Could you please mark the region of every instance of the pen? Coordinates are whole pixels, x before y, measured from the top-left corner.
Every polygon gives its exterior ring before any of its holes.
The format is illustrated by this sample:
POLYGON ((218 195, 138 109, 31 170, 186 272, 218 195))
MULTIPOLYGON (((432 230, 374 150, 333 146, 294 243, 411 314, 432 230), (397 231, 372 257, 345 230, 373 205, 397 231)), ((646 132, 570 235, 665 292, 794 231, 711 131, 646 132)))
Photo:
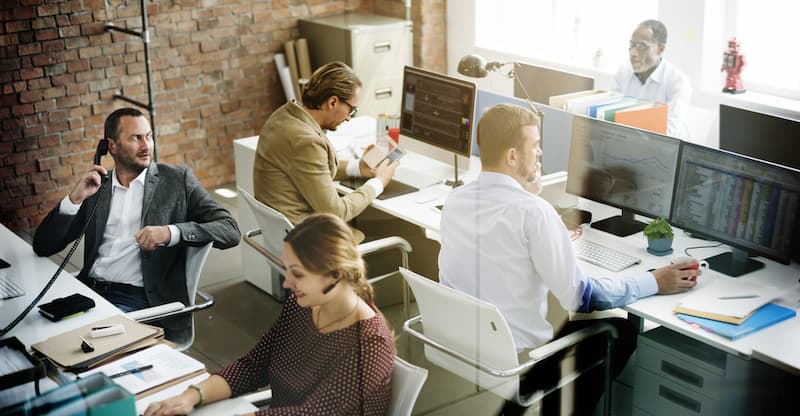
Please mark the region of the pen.
POLYGON ((138 373, 147 370, 154 368, 152 364, 148 364, 150 365, 147 365, 132 369, 111 375, 108 377, 112 378, 116 378, 132 374, 138 373))
POLYGON ((752 294, 748 294, 746 295, 740 295, 726 296, 722 296, 718 297, 718 299, 723 300, 746 299, 751 299, 760 297, 758 296, 760 295, 752 294))

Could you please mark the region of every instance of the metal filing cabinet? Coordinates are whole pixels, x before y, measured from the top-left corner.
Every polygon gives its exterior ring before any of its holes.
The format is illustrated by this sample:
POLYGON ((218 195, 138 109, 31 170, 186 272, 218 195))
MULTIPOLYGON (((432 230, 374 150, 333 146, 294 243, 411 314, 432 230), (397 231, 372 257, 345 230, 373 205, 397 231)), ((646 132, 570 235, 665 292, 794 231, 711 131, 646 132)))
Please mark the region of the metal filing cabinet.
POLYGON ((783 372, 756 360, 743 359, 663 327, 659 327, 640 335, 638 341, 633 407, 633 415, 651 416, 670 415, 750 415, 771 413, 780 415, 780 403, 774 400, 780 393, 768 385, 775 383, 780 385, 786 376, 783 372))
POLYGON ((402 76, 404 66, 413 64, 412 22, 383 16, 354 13, 313 19, 298 19, 300 37, 307 38, 312 68, 315 69, 326 63, 333 61, 341 61, 352 67, 363 83, 359 105, 359 114, 375 116, 382 113, 392 115, 399 114, 401 102, 402 76))

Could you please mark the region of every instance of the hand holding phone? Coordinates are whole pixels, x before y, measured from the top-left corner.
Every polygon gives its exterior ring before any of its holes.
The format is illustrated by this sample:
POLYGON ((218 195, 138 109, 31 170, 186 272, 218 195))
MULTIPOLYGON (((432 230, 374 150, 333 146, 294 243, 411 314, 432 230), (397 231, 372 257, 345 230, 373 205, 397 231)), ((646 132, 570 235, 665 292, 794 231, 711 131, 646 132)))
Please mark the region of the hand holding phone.
POLYGON ((374 169, 384 161, 388 159, 391 164, 405 155, 405 152, 396 145, 390 152, 386 153, 378 147, 372 147, 367 150, 361 158, 364 163, 372 169, 374 169))

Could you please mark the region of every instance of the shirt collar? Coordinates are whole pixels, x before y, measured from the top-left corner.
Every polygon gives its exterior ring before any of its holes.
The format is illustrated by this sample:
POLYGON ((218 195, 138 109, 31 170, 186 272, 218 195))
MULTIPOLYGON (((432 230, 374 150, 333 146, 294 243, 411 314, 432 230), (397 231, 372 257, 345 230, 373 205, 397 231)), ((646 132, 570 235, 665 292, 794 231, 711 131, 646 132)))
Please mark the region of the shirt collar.
POLYGON ((658 63, 656 68, 645 81, 642 85, 646 85, 646 84, 651 82, 657 84, 663 84, 665 73, 664 75, 665 69, 664 58, 661 58, 658 63))
MULTIPOLYGON (((148 168, 144 168, 140 174, 134 179, 130 183, 139 182, 143 187, 145 182, 145 178, 147 174, 148 168)), ((122 186, 117 177, 117 172, 115 168, 112 178, 112 189, 118 187, 127 189, 126 187, 122 186)))
POLYGON ((502 173, 485 171, 481 171, 478 177, 478 181, 483 185, 503 185, 510 186, 524 190, 521 184, 509 175, 502 173))

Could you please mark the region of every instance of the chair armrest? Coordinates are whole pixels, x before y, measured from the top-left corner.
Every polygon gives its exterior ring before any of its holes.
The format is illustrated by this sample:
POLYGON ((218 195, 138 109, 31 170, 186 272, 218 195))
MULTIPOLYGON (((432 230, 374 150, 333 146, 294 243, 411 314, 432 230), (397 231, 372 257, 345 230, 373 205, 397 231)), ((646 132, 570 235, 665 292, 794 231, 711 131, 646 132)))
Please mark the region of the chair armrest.
POLYGON ((252 238, 256 236, 262 235, 262 229, 255 229, 253 230, 247 231, 243 237, 243 240, 263 256, 271 263, 282 271, 285 271, 285 268, 282 262, 282 260, 270 252, 254 239, 252 238))
POLYGON ((255 406, 260 408, 271 403, 272 399, 272 393, 271 389, 266 389, 260 391, 240 396, 240 398, 244 400, 249 402, 255 406))
POLYGON ((201 310, 207 309, 213 306, 215 302, 213 296, 203 291, 199 290, 195 294, 202 299, 202 303, 187 306, 180 302, 175 302, 142 309, 130 312, 124 315, 127 317, 138 322, 145 323, 154 321, 178 315, 195 312, 201 310))
POLYGON ((584 340, 607 331, 607 335, 617 339, 618 335, 616 328, 607 323, 600 323, 580 330, 552 341, 527 353, 532 358, 515 367, 506 369, 499 369, 488 366, 427 336, 411 327, 422 321, 422 316, 416 316, 406 321, 403 326, 404 331, 428 345, 494 376, 501 377, 513 377, 521 374, 529 369, 539 362, 551 356, 557 352, 575 345, 584 340))
POLYGON ((391 249, 398 249, 407 253, 412 251, 411 245, 403 238, 396 236, 391 236, 359 244, 358 249, 361 255, 367 255, 378 252, 391 249))

